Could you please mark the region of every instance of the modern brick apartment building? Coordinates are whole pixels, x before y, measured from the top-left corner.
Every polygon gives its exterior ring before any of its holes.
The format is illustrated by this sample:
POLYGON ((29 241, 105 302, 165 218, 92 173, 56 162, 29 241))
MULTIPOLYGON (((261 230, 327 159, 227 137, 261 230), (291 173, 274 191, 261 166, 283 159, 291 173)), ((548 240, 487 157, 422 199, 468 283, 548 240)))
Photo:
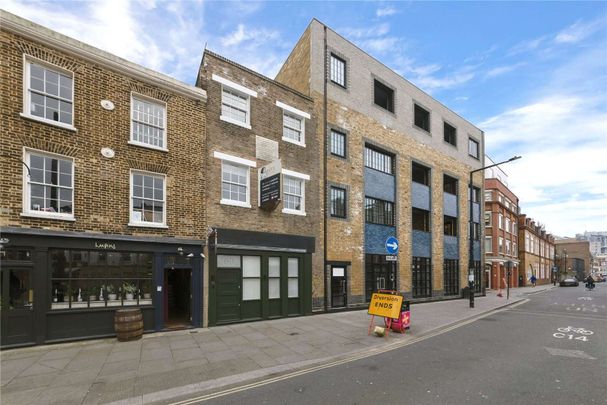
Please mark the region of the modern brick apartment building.
POLYGON ((206 234, 204 206, 205 91, 142 67, 3 11, 0 16, 1 127, 2 143, 0 162, 0 178, 2 307, 2 346, 26 345, 114 334, 114 310, 123 307, 139 307, 143 310, 145 331, 160 330, 174 326, 200 326, 202 321, 202 248, 206 234))
POLYGON ((507 187, 507 179, 504 173, 497 167, 492 170, 486 171, 485 176, 484 206, 485 236, 485 265, 486 275, 485 284, 487 288, 498 289, 502 286, 504 278, 510 287, 517 287, 519 278, 518 222, 519 198, 507 187))
POLYGON ((532 275, 535 275, 538 284, 548 284, 553 282, 553 272, 555 252, 555 241, 553 236, 547 232, 541 224, 521 213, 518 218, 518 227, 519 237, 518 241, 519 257, 520 264, 519 265, 518 285, 523 286, 530 285, 530 279, 532 275))
MULTIPOLYGON (((460 297, 468 279, 469 221, 468 179, 470 171, 482 167, 484 158, 484 135, 482 131, 317 20, 313 20, 303 34, 275 79, 313 98, 320 147, 323 182, 318 183, 318 194, 324 199, 322 245, 325 252, 324 273, 314 273, 315 285, 324 282, 326 294, 314 302, 314 309, 364 306, 374 290, 385 289, 402 291, 408 299, 427 300, 460 297), (396 237, 400 243, 397 258, 387 253, 386 242, 389 237, 396 237)), ((482 174, 476 173, 472 195, 474 200, 474 266, 477 281, 481 278, 481 257, 480 196, 483 185, 482 174)))
POLYGON ((206 209, 210 240, 208 252, 208 325, 308 314, 312 313, 312 297, 322 297, 323 286, 320 277, 312 275, 322 269, 322 250, 319 239, 321 218, 318 185, 322 180, 320 169, 320 144, 316 136, 317 123, 313 115, 314 106, 311 98, 209 51, 205 51, 200 68, 197 85, 205 89, 209 96, 206 114, 207 144, 207 170, 206 209))

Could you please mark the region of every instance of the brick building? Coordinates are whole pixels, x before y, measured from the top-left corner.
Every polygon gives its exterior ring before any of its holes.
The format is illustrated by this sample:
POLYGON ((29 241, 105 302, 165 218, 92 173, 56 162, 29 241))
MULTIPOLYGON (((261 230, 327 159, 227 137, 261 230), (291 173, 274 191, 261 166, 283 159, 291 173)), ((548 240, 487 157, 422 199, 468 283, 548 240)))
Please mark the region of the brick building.
POLYGON ((519 265, 518 286, 524 286, 529 285, 531 276, 535 275, 538 284, 548 284, 553 282, 553 272, 555 252, 555 241, 553 236, 547 232, 541 224, 521 213, 518 218, 518 233, 519 265))
MULTIPOLYGON (((484 135, 482 131, 317 20, 313 20, 303 34, 275 79, 313 98, 321 157, 322 175, 326 181, 318 183, 318 195, 324 199, 322 244, 325 256, 324 273, 314 273, 314 285, 324 284, 326 294, 314 302, 314 309, 364 306, 373 291, 386 289, 402 291, 408 299, 427 300, 460 297, 467 282, 469 250, 469 220, 468 179, 470 171, 482 167, 484 158, 484 135), (390 236, 399 240, 398 255, 387 255, 386 242, 390 236)), ((480 192, 483 186, 481 173, 474 177, 473 199, 474 265, 477 281, 481 276, 480 192)))
POLYGON ((486 275, 485 284, 487 288, 498 289, 502 286, 504 278, 510 287, 518 286, 519 275, 518 224, 519 201, 517 196, 508 188, 506 174, 497 167, 486 171, 485 176, 484 206, 485 236, 485 267, 486 275), (511 276, 507 276, 509 270, 511 276))
POLYGON ((204 214, 204 177, 205 91, 142 67, 3 11, 0 17, 1 63, 1 131, 2 137, 0 195, 2 246, 2 347, 24 345, 114 334, 113 316, 115 308, 142 307, 145 331, 161 330, 176 325, 202 325, 202 248, 205 237, 204 214))
POLYGON ((317 191, 322 180, 320 172, 320 144, 316 136, 316 122, 313 116, 313 100, 309 97, 209 51, 205 51, 199 72, 197 85, 206 90, 209 96, 206 115, 207 129, 207 188, 206 193, 207 221, 212 245, 207 252, 208 262, 208 325, 307 314, 312 312, 312 298, 322 296, 322 285, 312 274, 322 269, 322 251, 318 237, 320 230, 320 202, 317 191))
POLYGON ((580 281, 586 278, 591 272, 592 256, 590 251, 591 247, 590 242, 586 240, 579 240, 572 238, 560 239, 554 241, 556 250, 556 265, 558 269, 559 279, 569 276, 571 277, 575 276, 580 281))

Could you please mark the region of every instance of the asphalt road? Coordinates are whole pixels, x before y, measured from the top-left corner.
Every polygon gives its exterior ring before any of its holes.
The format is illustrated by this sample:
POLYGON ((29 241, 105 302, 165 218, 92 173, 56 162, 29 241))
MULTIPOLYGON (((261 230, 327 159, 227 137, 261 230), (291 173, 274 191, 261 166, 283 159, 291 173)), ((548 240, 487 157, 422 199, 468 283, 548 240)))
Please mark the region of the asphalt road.
POLYGON ((607 284, 601 283, 593 292, 586 291, 584 287, 564 287, 529 296, 530 302, 503 311, 497 312, 469 324, 442 334, 389 352, 265 385, 255 386, 242 391, 206 400, 210 404, 462 404, 607 404, 607 284))

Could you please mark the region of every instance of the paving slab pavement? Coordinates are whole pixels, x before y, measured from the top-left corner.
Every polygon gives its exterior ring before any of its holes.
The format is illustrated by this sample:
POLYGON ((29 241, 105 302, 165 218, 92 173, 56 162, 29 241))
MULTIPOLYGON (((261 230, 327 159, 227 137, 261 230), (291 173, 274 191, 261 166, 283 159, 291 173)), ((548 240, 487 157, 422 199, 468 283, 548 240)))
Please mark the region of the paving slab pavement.
MULTIPOLYGON (((511 288, 509 301, 504 297, 497 297, 495 291, 488 290, 486 297, 475 297, 475 308, 470 308, 467 299, 412 304, 411 309, 411 329, 404 334, 390 333, 386 339, 366 335, 371 317, 364 310, 339 312, 300 317, 188 330, 147 334, 140 340, 132 342, 118 342, 113 338, 40 346, 2 351, 0 358, 1 379, 0 400, 2 404, 13 405, 37 403, 62 404, 103 404, 107 403, 138 404, 160 402, 233 384, 296 370, 387 347, 397 342, 411 341, 426 334, 524 299, 527 295, 544 291, 554 286, 511 288)), ((381 318, 376 318, 376 324, 381 324, 381 318)))

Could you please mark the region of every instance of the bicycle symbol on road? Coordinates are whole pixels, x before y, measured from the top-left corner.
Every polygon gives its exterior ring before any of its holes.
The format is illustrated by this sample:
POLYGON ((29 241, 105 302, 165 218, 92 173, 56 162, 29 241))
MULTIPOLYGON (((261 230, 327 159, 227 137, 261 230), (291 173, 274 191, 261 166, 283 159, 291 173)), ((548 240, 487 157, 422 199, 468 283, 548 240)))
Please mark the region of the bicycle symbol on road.
POLYGON ((560 339, 577 340, 585 342, 589 341, 587 337, 593 334, 593 331, 587 330, 580 327, 580 328, 569 326, 565 327, 561 327, 557 328, 558 332, 554 333, 553 337, 560 339), (576 336, 577 334, 582 336, 576 336))

